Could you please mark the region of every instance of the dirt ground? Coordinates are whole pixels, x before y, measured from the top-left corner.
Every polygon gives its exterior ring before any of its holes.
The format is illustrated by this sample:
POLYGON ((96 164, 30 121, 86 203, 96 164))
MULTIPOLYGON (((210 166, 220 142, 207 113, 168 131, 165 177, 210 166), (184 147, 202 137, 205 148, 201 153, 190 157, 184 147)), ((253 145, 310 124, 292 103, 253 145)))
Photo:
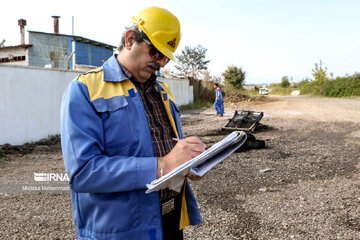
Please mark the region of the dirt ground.
MULTIPOLYGON (((209 146, 225 137, 228 133, 220 130, 236 110, 255 110, 264 112, 264 117, 261 121, 267 128, 254 134, 256 138, 266 141, 266 148, 235 153, 218 165, 201 181, 191 183, 198 201, 203 220, 200 225, 186 228, 184 239, 360 239, 360 100, 295 97, 272 97, 259 101, 241 101, 234 103, 225 103, 225 118, 217 118, 213 109, 205 109, 183 112, 182 119, 185 136, 197 135, 209 146)), ((0 194, 0 239, 75 239, 71 213, 70 195, 66 193, 4 193, 0 194)), ((0 158, 0 186, 12 184, 33 184, 33 172, 64 172, 60 146, 57 140, 36 145, 29 145, 22 149, 13 149, 5 146, 6 158, 0 158)))

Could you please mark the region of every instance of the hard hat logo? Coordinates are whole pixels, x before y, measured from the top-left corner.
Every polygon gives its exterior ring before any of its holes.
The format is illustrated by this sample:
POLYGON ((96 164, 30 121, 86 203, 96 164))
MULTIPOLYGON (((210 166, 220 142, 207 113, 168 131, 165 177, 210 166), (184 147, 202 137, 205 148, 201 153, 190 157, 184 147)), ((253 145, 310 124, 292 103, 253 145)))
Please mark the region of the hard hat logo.
POLYGON ((174 39, 168 42, 167 44, 173 48, 175 48, 176 44, 176 38, 174 38, 174 39))

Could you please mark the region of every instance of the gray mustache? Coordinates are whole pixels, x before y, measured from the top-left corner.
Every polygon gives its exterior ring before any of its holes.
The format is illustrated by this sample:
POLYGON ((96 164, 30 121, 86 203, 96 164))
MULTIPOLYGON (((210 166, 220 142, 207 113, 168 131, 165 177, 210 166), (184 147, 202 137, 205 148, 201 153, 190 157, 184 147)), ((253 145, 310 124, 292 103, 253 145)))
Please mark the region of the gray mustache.
POLYGON ((160 69, 160 65, 156 63, 152 62, 148 63, 148 66, 152 68, 157 71, 161 70, 160 69))

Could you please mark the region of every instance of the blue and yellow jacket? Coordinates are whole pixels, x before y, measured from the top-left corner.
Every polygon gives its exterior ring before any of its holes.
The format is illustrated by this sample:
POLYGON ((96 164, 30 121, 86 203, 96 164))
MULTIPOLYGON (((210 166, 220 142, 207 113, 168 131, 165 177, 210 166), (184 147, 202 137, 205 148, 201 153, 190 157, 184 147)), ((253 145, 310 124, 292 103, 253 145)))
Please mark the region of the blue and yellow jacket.
MULTIPOLYGON (((64 94, 61 109, 61 142, 66 171, 70 174, 73 219, 78 239, 162 239, 162 229, 159 197, 157 192, 145 194, 146 185, 156 178, 157 166, 157 158, 154 153, 152 140, 141 96, 132 82, 125 77, 114 55, 101 67, 93 71, 81 75, 71 83, 64 94)), ((184 187, 181 219, 179 228, 200 223, 201 219, 197 205, 189 184, 185 183, 184 187)), ((165 84, 156 82, 156 87, 161 96, 172 127, 177 137, 183 137, 180 121, 180 112, 176 105, 172 94, 165 84)))

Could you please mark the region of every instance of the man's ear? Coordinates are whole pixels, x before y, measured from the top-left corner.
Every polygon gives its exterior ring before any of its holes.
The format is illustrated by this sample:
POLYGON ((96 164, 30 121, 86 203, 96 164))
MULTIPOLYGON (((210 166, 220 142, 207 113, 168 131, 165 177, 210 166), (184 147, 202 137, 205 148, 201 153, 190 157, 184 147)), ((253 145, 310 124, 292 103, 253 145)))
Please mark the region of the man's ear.
POLYGON ((125 34, 125 49, 126 47, 129 51, 135 42, 134 33, 132 30, 128 30, 125 34))

